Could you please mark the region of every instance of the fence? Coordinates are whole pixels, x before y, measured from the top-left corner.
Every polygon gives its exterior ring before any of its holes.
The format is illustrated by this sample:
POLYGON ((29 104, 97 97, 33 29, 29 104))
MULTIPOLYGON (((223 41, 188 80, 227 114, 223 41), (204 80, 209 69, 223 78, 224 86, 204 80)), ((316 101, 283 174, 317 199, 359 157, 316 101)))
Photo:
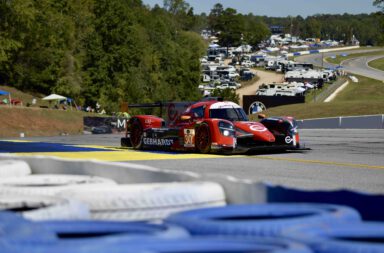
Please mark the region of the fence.
POLYGON ((379 115, 374 115, 354 116, 350 116, 346 117, 342 116, 341 117, 325 118, 314 119, 302 120, 298 120, 298 124, 300 128, 305 129, 338 129, 336 128, 345 129, 384 129, 384 114, 379 115))

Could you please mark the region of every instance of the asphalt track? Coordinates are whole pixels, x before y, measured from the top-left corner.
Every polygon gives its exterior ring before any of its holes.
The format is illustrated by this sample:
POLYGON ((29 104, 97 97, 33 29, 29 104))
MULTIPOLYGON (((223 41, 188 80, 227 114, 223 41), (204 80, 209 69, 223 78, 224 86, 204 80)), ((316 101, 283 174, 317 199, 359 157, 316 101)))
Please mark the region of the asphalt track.
POLYGON ((0 140, 0 153, 14 153, 20 155, 47 155, 73 159, 97 159, 107 161, 116 161, 131 162, 166 169, 188 171, 221 175, 229 175, 234 177, 256 181, 264 181, 277 184, 304 189, 350 189, 373 193, 384 193, 384 130, 349 130, 343 129, 323 130, 301 130, 302 142, 313 150, 303 152, 293 152, 276 154, 261 154, 225 156, 167 152, 135 151, 131 149, 119 149, 120 134, 47 137, 20 138, 0 140))
MULTIPOLYGON (((371 56, 359 57, 354 58, 343 61, 340 65, 342 66, 344 71, 351 73, 369 77, 375 79, 384 81, 384 71, 372 68, 368 66, 368 62, 376 59, 383 58, 384 56, 381 51, 381 55, 379 54, 375 56, 371 56)), ((322 64, 322 59, 328 57, 335 55, 339 55, 343 53, 351 54, 352 53, 363 53, 376 51, 379 49, 363 49, 359 50, 349 51, 331 52, 320 54, 314 54, 301 56, 296 58, 296 61, 302 62, 311 63, 317 66, 321 66, 325 68, 335 68, 337 65, 332 64, 325 61, 322 64)))

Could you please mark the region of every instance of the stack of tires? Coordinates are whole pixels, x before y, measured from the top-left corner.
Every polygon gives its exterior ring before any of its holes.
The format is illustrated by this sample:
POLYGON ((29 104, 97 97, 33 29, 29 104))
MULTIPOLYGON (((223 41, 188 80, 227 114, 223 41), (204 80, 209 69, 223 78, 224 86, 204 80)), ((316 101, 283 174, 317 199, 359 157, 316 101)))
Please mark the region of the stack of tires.
POLYGON ((259 252, 300 253, 317 252, 321 253, 336 252, 384 252, 384 225, 380 223, 369 223, 361 221, 360 214, 354 209, 344 206, 325 204, 296 203, 227 205, 223 188, 215 182, 187 182, 132 184, 119 184, 108 178, 80 175, 51 174, 32 174, 28 164, 22 161, 0 161, 0 253, 64 252, 77 253, 83 252, 102 253, 159 252, 164 253, 226 252, 239 253, 259 252))
POLYGON ((350 207, 325 204, 289 204, 281 203, 279 204, 237 205, 231 205, 224 207, 210 208, 188 211, 171 215, 166 221, 171 224, 176 224, 185 228, 194 236, 204 236, 208 235, 225 236, 233 236, 245 238, 258 238, 273 237, 279 239, 285 239, 305 245, 316 253, 384 253, 384 223, 378 222, 363 222, 358 212, 350 207))

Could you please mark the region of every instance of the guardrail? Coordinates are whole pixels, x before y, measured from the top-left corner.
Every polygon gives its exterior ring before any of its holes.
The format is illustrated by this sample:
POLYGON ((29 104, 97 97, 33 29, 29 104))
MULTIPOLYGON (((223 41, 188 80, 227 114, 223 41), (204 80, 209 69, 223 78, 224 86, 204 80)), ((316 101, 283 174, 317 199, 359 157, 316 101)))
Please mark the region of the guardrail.
POLYGON ((346 117, 346 116, 327 118, 323 118, 302 120, 298 120, 299 128, 306 129, 338 129, 336 128, 345 129, 384 129, 384 114, 379 115, 374 115, 354 116, 350 116, 346 117))
POLYGON ((348 47, 341 47, 325 49, 313 50, 309 50, 296 52, 287 54, 287 56, 298 56, 312 54, 324 53, 328 52, 337 51, 356 49, 360 47, 358 46, 352 46, 348 47))

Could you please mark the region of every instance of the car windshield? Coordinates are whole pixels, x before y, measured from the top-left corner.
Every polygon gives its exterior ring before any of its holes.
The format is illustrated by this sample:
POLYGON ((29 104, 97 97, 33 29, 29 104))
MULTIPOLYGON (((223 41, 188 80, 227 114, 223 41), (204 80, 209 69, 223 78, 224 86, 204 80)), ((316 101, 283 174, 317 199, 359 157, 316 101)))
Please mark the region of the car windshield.
POLYGON ((210 109, 210 118, 216 118, 225 119, 231 121, 248 121, 248 120, 247 116, 242 108, 222 108, 218 109, 210 109))

